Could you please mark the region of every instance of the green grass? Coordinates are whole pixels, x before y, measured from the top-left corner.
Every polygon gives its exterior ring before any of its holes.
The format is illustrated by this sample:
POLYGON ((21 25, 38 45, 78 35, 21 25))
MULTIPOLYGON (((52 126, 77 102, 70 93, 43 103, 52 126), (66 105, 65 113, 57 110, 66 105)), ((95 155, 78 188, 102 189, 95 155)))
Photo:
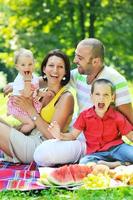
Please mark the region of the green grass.
POLYGON ((3 93, 0 93, 0 117, 10 124, 15 125, 19 123, 18 120, 15 119, 11 116, 7 116, 7 103, 8 97, 4 97, 3 93))
POLYGON ((1 192, 0 195, 0 199, 3 200, 21 200, 19 199, 28 200, 70 200, 68 199, 75 200, 132 200, 133 198, 133 188, 114 188, 116 189, 98 190, 83 190, 69 191, 60 189, 60 190, 51 189, 47 190, 37 191, 24 192, 16 191, 9 191, 1 192))
MULTIPOLYGON (((22 192, 18 191, 6 191, 0 192, 0 200, 22 200, 20 199, 27 200, 70 200, 68 199, 75 200, 132 200, 133 198, 133 188, 126 187, 120 188, 111 189, 101 190, 79 190, 71 191, 60 189, 51 189, 39 191, 22 192)), ((1 117, 5 120, 11 124, 15 124, 19 122, 18 121, 13 119, 10 115, 10 117, 6 115, 6 107, 7 97, 5 98, 4 99, 3 94, 0 94, 0 117, 1 117)), ((131 92, 133 98, 133 89, 131 92)))
POLYGON ((129 88, 132 100, 132 106, 133 104, 133 82, 131 83, 130 81, 129 86, 129 88))

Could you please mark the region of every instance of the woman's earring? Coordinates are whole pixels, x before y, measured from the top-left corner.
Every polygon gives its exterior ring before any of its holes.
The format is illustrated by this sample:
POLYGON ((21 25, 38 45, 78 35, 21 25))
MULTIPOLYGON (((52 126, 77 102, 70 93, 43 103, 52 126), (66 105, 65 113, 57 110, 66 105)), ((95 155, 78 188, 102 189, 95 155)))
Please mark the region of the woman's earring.
POLYGON ((43 79, 46 79, 47 78, 46 74, 44 74, 43 79))
POLYGON ((64 82, 66 79, 65 75, 62 79, 64 82))

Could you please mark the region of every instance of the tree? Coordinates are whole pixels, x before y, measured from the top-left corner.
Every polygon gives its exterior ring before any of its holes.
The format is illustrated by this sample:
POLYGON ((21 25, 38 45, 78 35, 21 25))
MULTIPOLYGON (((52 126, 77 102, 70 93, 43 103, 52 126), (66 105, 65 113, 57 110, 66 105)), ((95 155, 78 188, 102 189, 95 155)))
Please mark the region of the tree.
POLYGON ((0 26, 1 30, 0 35, 0 50, 1 48, 0 58, 1 62, 8 68, 14 66, 13 61, 13 53, 17 48, 22 47, 28 48, 32 50, 37 61, 37 65, 38 73, 40 64, 45 54, 50 50, 55 48, 59 48, 65 51, 70 56, 71 62, 73 57, 74 52, 77 42, 85 37, 95 37, 101 40, 105 45, 107 51, 106 54, 106 63, 115 67, 131 80, 133 75, 133 53, 132 39, 133 37, 133 25, 132 21, 133 17, 133 3, 129 0, 72 0, 38 0, 40 1, 32 0, 22 0, 18 1, 14 0, 0 0, 0 26))

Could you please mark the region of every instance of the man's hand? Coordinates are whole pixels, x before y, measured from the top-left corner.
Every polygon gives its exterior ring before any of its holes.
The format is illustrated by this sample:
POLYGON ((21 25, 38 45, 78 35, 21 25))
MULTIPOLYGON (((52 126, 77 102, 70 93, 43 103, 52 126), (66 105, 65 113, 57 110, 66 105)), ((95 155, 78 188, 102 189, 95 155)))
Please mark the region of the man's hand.
POLYGON ((54 138, 59 139, 60 139, 60 128, 59 124, 55 121, 53 122, 49 125, 48 130, 52 135, 54 138))
POLYGON ((41 100, 39 101, 41 102, 43 107, 47 105, 53 98, 55 95, 52 91, 44 91, 38 90, 40 91, 36 91, 33 93, 33 97, 37 100, 41 100))

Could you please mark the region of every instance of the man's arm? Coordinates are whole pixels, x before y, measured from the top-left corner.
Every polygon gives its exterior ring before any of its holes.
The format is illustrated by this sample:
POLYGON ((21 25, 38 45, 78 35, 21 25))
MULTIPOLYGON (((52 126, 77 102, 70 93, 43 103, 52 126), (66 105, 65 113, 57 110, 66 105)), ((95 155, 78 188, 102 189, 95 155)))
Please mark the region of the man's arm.
POLYGON ((129 140, 133 142, 133 131, 130 131, 126 136, 129 140))
POLYGON ((133 108, 131 103, 127 103, 129 104, 124 104, 117 107, 117 110, 121 112, 132 124, 133 126, 133 108))

